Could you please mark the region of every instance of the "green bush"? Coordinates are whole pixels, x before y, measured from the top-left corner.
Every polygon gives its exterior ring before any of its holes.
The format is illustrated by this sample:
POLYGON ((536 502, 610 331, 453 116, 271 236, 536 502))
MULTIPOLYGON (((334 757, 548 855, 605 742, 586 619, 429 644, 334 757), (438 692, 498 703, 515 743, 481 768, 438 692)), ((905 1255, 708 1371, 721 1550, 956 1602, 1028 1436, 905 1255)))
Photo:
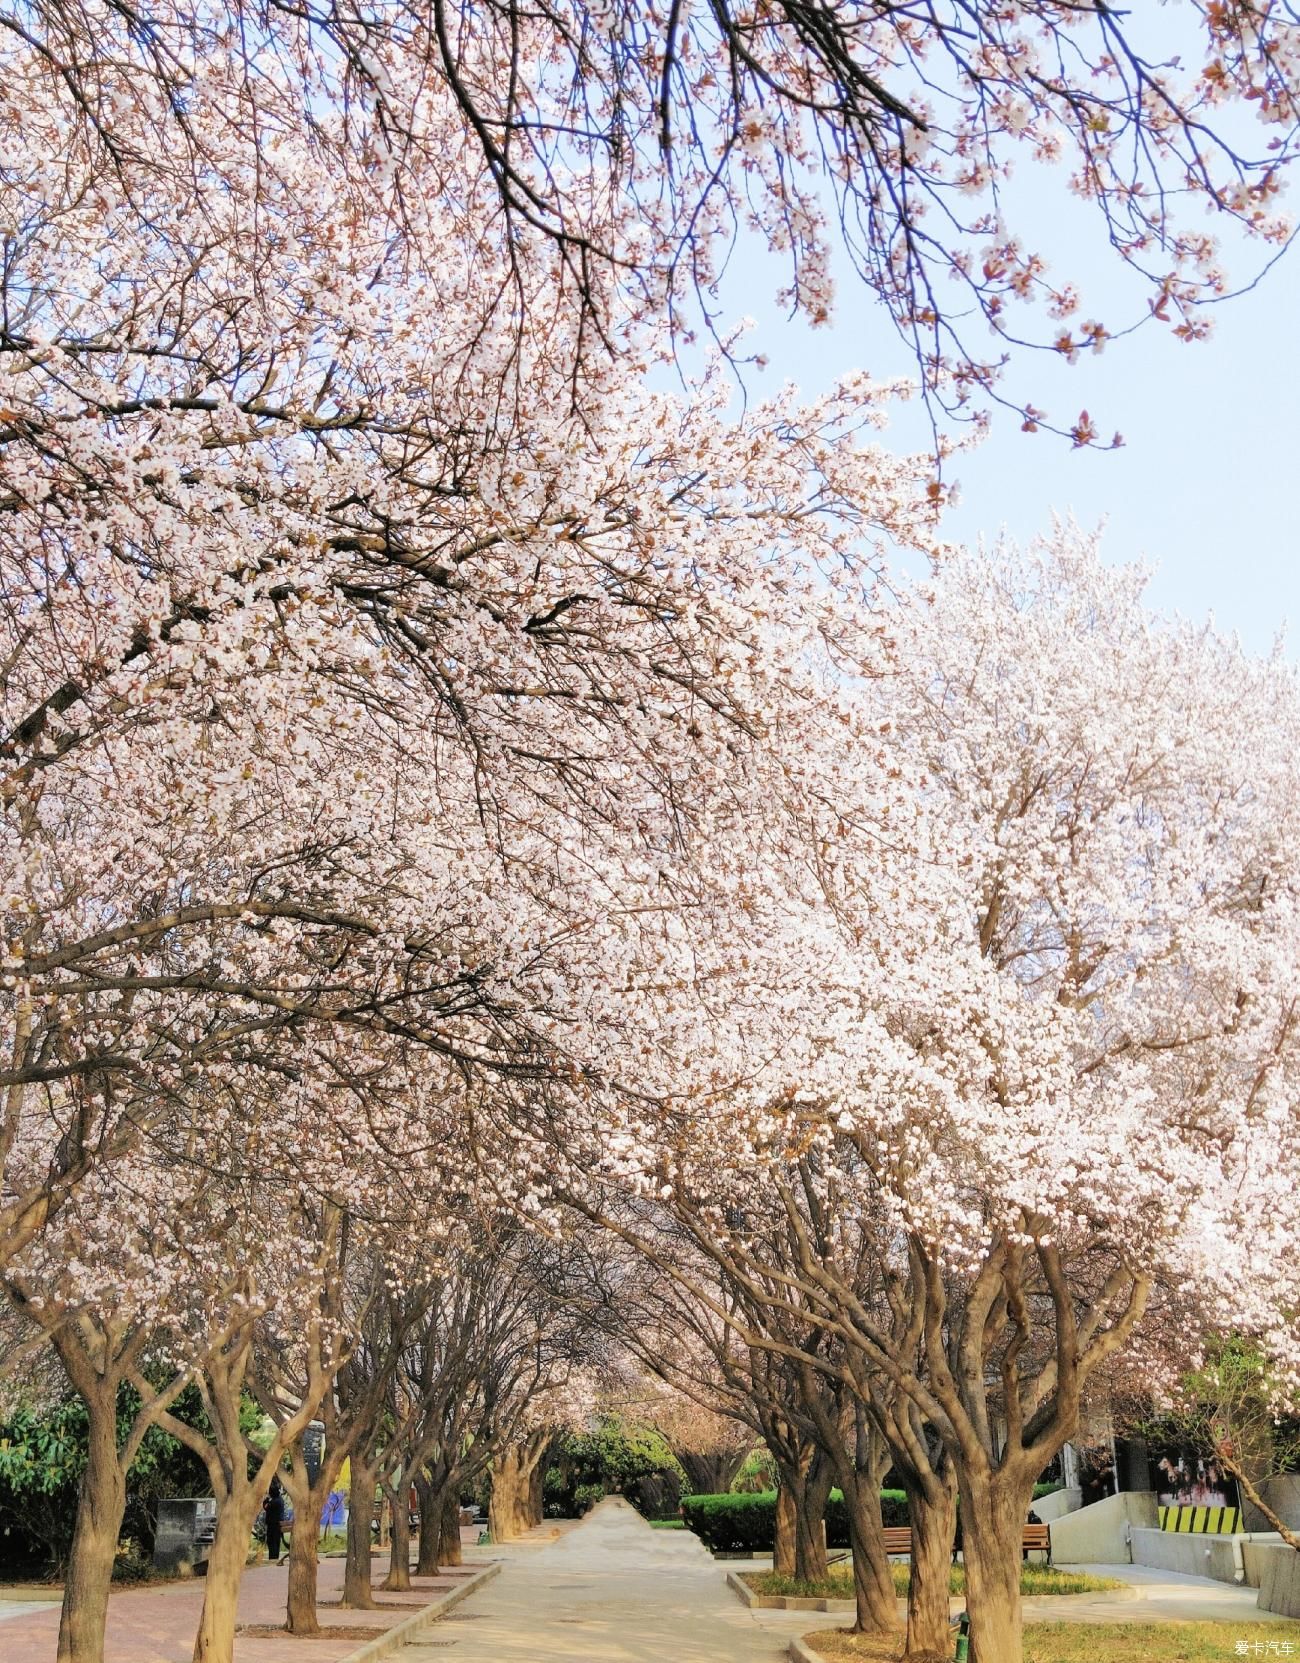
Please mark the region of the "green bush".
POLYGON ((772 1548, 774 1540, 776 1491, 750 1493, 686 1496, 681 1499, 682 1514, 688 1529, 692 1530, 712 1552, 761 1551, 772 1548))
MULTIPOLYGON (((80 1399, 71 1395, 40 1405, 15 1404, 0 1424, 0 1569, 6 1575, 60 1572, 66 1562, 76 1518, 80 1480, 86 1464, 89 1434, 88 1417, 80 1399)), ((121 1535, 133 1543, 117 1572, 121 1580, 138 1580, 151 1555, 159 1499, 171 1496, 203 1496, 212 1493, 206 1469, 195 1455, 160 1429, 152 1426, 144 1437, 128 1477, 128 1494, 121 1535)), ((197 1387, 190 1385, 172 1405, 172 1414, 205 1430, 207 1424, 197 1387)), ((118 1438, 123 1441, 140 1404, 134 1389, 123 1384, 118 1396, 118 1438)), ((247 1430, 256 1424, 258 1414, 250 1399, 241 1409, 241 1425, 247 1430)))
MULTIPOLYGON (((740 1493, 683 1497, 681 1507, 687 1527, 695 1532, 712 1552, 769 1552, 775 1543, 776 1491, 740 1493)), ((840 1490, 831 1490, 825 1514, 828 1544, 832 1547, 850 1546, 848 1514, 840 1490)), ((882 1516, 885 1527, 906 1526, 908 1519, 906 1494, 900 1490, 881 1491, 882 1516)))
POLYGON ((732 1493, 762 1493, 774 1489, 776 1484, 776 1468, 769 1451, 760 1445, 747 1455, 731 1486, 732 1493))
POLYGON ((575 1516, 584 1510, 578 1499, 597 1487, 601 1494, 622 1494, 648 1518, 676 1516, 683 1474, 661 1433, 618 1415, 605 1415, 593 1426, 581 1432, 570 1432, 556 1443, 544 1480, 544 1503, 551 1516, 575 1516))

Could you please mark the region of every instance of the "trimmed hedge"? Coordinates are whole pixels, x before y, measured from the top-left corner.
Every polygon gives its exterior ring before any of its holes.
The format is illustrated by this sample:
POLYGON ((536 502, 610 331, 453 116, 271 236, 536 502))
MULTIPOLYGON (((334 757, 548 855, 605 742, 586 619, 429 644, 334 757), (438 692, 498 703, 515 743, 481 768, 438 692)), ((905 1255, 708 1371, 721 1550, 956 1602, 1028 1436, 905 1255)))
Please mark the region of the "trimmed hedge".
MULTIPOLYGON (((684 1522, 712 1552, 771 1551, 775 1542, 776 1491, 750 1493, 683 1496, 681 1505, 684 1522)), ((849 1547, 848 1519, 841 1492, 832 1489, 825 1514, 828 1544, 833 1547, 849 1547)), ((888 1527, 908 1524, 907 1500, 904 1491, 881 1491, 882 1521, 888 1527)))
MULTIPOLYGON (((714 1552, 772 1551, 775 1539, 776 1491, 683 1496, 680 1509, 687 1527, 699 1536, 704 1545, 714 1552)), ((848 1518, 841 1491, 832 1488, 825 1513, 828 1546, 850 1547, 848 1518)), ((908 1526, 909 1514, 906 1492, 899 1490, 881 1490, 880 1495, 883 1526, 891 1528, 908 1526)), ((1034 1499, 1059 1489, 1059 1483, 1035 1484, 1034 1499)))

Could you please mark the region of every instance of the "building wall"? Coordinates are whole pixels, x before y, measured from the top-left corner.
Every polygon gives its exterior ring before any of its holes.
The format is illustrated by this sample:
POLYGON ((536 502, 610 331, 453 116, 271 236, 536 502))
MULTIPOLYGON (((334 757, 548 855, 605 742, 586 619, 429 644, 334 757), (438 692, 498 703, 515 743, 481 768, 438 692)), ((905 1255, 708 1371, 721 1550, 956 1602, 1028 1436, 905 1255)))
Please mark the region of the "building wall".
MULTIPOLYGON (((1289 1528, 1300 1531, 1300 1474, 1286 1474, 1265 1479, 1259 1486, 1263 1498, 1289 1528)), ((1258 1531, 1268 1530, 1273 1527, 1251 1503, 1244 1498, 1245 1521, 1250 1529, 1258 1531)))

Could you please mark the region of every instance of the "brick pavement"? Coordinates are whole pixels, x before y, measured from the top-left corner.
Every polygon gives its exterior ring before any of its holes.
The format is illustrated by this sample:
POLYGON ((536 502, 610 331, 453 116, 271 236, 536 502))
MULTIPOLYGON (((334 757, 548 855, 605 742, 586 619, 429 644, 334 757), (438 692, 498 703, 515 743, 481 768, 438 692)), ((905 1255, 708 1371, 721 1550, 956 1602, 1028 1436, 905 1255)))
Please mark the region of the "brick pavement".
MULTIPOLYGON (((111 1598, 104 1663, 190 1663, 203 1595, 203 1582, 199 1579, 118 1591, 111 1598)), ((370 1612, 345 1611, 332 1604, 341 1595, 343 1560, 327 1559, 320 1564, 320 1621, 322 1628, 369 1628, 376 1634, 412 1616, 418 1606, 449 1592, 474 1566, 442 1572, 437 1579, 412 1577, 412 1593, 389 1595, 375 1588, 382 1609, 370 1612)), ((361 1638, 323 1635, 319 1640, 302 1640, 283 1634, 273 1638, 239 1636, 235 1651, 236 1663, 338 1663, 365 1642, 361 1638)), ((0 1628, 0 1655, 5 1663, 54 1663, 60 1611, 55 1606, 9 1615, 0 1628)), ((242 1581, 238 1611, 239 1623, 248 1625, 283 1624, 287 1566, 251 1566, 242 1581)), ((374 1559, 376 1584, 386 1573, 386 1554, 374 1559)))

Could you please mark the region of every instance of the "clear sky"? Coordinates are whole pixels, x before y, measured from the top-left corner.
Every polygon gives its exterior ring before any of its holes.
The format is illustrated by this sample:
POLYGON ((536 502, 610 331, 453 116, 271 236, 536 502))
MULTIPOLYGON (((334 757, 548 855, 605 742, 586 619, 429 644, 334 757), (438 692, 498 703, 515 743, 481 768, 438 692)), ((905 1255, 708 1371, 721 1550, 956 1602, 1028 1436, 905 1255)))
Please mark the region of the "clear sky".
MULTIPOLYGON (((1047 525, 1053 510, 1070 511, 1087 527, 1106 521, 1105 553, 1116 559, 1142 559, 1156 568, 1149 596, 1156 607, 1200 620, 1210 614, 1254 651, 1267 651, 1284 628, 1289 657, 1300 656, 1300 253, 1297 246, 1253 292, 1214 308, 1216 329, 1210 341, 1186 345, 1156 322, 1071 367, 1045 353, 1019 363, 1016 386, 1067 426, 1086 407, 1106 435, 1119 428, 1126 447, 1113 453, 1078 450, 1049 434, 1024 435, 1012 413, 997 418, 989 441, 952 464, 963 495, 947 526, 950 536, 969 540, 1005 529, 1022 538, 1047 525)), ((726 316, 755 318, 754 348, 768 354, 769 368, 745 376, 755 393, 788 378, 813 394, 851 366, 884 376, 909 373, 909 358, 881 310, 846 271, 838 281, 837 317, 829 328, 814 330, 785 318, 771 300, 784 272, 760 247, 746 246, 734 258, 721 296, 726 316)), ((1062 192, 1058 178, 1036 186, 1026 204, 1045 243, 1059 242, 1051 262, 1083 289, 1082 317, 1098 316, 1108 323, 1140 313, 1143 303, 1111 258, 1062 192)), ((929 436, 919 412, 903 411, 892 442, 923 446, 929 436)), ((1249 257, 1232 256, 1233 276, 1249 275, 1249 257)))

